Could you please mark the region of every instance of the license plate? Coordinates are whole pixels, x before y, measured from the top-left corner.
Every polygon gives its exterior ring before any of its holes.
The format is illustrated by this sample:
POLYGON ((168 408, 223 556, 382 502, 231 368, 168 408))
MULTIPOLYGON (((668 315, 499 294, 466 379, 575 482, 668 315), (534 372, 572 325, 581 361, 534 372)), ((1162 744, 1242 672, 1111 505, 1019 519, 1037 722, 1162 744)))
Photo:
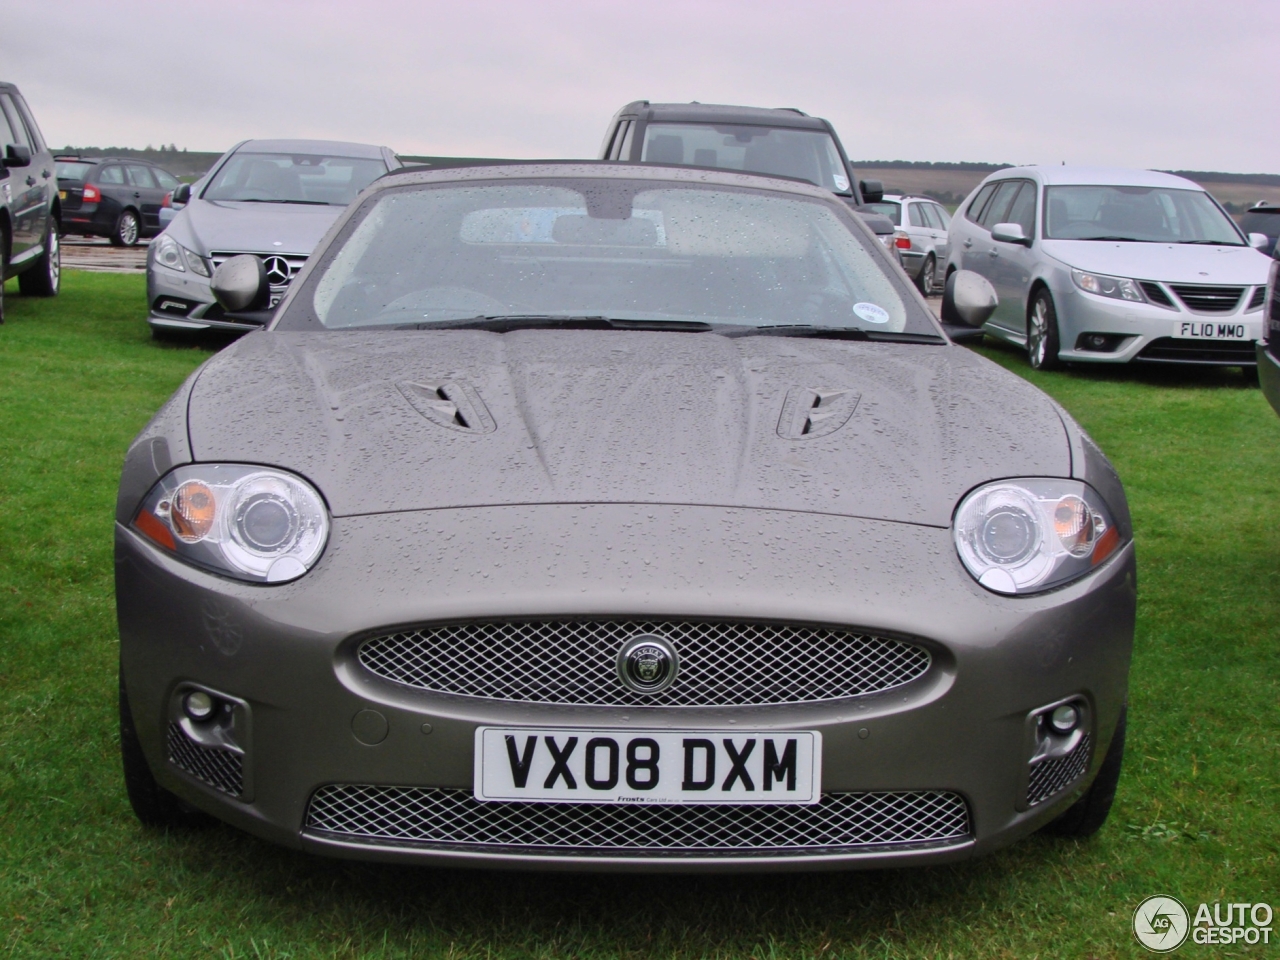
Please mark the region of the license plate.
POLYGON ((479 801, 576 802, 664 804, 722 804, 817 803, 821 797, 821 734, 815 731, 791 732, 632 730, 601 730, 480 727, 475 734, 474 798, 479 801))
POLYGON ((1250 340, 1247 324, 1238 322, 1183 321, 1174 324, 1173 337, 1181 339, 1214 340, 1250 340))

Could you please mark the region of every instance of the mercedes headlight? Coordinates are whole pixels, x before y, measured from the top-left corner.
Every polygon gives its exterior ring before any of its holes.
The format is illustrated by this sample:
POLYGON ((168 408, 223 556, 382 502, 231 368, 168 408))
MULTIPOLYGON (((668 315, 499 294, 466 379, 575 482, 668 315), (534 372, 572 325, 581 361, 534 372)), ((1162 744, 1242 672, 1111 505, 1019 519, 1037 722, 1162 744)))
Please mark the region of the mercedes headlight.
POLYGON ((271 583, 285 582, 304 575, 317 561, 327 541, 330 517, 318 492, 304 480, 287 472, 258 466, 197 464, 176 468, 158 482, 146 496, 131 525, 146 538, 188 562, 242 580, 271 583))
POLYGON ((979 487, 965 496, 956 511, 953 532, 958 555, 969 572, 986 588, 1001 594, 1026 594, 1060 586, 1094 569, 1121 546, 1120 534, 1100 496, 1082 481, 1049 479, 1004 480, 979 487))
POLYGON ((1071 273, 1073 281, 1078 288, 1095 295, 1135 302, 1142 302, 1146 299, 1135 280, 1095 274, 1073 269, 1071 273))
POLYGON ((187 269, 203 277, 210 277, 209 265, 203 257, 184 247, 167 234, 161 234, 152 244, 156 262, 170 269, 184 273, 187 269))

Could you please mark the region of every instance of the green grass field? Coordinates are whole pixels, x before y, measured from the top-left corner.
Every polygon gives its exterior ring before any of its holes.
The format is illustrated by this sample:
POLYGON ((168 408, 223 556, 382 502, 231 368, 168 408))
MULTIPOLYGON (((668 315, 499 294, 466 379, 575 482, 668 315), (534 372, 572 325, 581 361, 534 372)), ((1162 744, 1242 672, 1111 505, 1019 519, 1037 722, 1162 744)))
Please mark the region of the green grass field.
MULTIPOLYGON (((1013 351, 987 347, 982 351, 1056 396, 1110 454, 1127 486, 1138 532, 1140 603, 1126 766, 1111 821, 1095 839, 1081 844, 1035 837, 987 859, 955 866, 895 872, 715 877, 585 876, 439 871, 334 862, 283 851, 224 827, 170 836, 142 830, 128 809, 118 768, 115 705, 117 642, 112 593, 112 514, 119 467, 130 438, 211 349, 154 344, 145 329, 143 279, 70 272, 56 301, 22 299, 10 283, 7 324, 0 327, 0 921, 0 955, 18 957, 755 957, 1101 957, 1145 955, 1129 933, 1132 910, 1144 896, 1166 892, 1188 902, 1266 902, 1280 904, 1280 420, 1238 373, 1122 370, 1033 375, 1013 351)), ((1277 955, 1271 947, 1182 947, 1187 956, 1277 955)))

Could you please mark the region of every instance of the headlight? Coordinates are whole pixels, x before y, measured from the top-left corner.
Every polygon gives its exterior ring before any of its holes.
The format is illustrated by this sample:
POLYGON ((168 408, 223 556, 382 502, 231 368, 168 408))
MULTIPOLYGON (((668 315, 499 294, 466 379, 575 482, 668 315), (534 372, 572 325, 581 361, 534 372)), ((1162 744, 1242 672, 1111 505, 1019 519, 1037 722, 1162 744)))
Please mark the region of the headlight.
POLYGON ((327 542, 329 523, 327 511, 317 491, 299 477, 278 470, 248 465, 191 465, 174 469, 152 488, 134 518, 132 527, 146 538, 184 560, 242 580, 273 583, 295 580, 313 566, 327 542))
POLYGON ((1136 302, 1142 302, 1146 299, 1135 280, 1088 273, 1080 270, 1073 269, 1071 275, 1076 286, 1085 291, 1100 296, 1136 302))
POLYGON ((986 589, 1005 594, 1033 593, 1060 585, 1088 573, 1121 546, 1120 536, 1100 496, 1081 481, 1046 479, 998 481, 972 490, 959 504, 952 527, 957 551, 966 568, 986 589))
POLYGON ((188 269, 201 276, 210 277, 210 271, 207 263, 203 257, 184 247, 167 234, 161 234, 152 245, 155 251, 155 261, 169 269, 184 272, 188 269))

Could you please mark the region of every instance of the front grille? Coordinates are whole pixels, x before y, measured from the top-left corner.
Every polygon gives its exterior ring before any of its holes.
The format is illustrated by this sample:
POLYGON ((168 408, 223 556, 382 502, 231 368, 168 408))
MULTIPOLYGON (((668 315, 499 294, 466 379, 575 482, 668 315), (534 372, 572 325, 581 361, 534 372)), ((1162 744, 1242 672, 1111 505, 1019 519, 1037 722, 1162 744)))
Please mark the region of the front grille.
POLYGON ((318 789, 309 802, 305 831, 341 839, 438 847, 519 848, 513 852, 563 854, 663 855, 784 853, 788 851, 833 852, 899 844, 929 844, 966 839, 971 834, 968 807, 960 795, 945 792, 831 793, 814 805, 663 805, 481 802, 474 799, 470 790, 356 785, 329 785, 318 789))
POLYGON ((1240 286, 1218 286, 1175 284, 1168 284, 1187 308, 1197 311, 1221 313, 1233 311, 1243 295, 1245 288, 1240 286))
POLYGON ((1147 298, 1153 303, 1167 307, 1174 307, 1173 303, 1160 285, 1154 282, 1148 281, 1140 281, 1140 285, 1147 298))
POLYGON ((1136 358, 1144 361, 1174 363, 1194 363, 1239 366, 1256 366, 1255 341, 1226 341, 1194 340, 1165 337, 1151 340, 1136 358))
POLYGON ((1266 293, 1266 288, 1259 286, 1254 291, 1248 305, 1247 310, 1251 311, 1262 307, 1265 301, 1266 293))
POLYGON ((219 252, 215 251, 210 254, 214 270, 230 258, 248 252, 252 253, 264 262, 273 257, 280 257, 287 263, 289 276, 283 283, 271 283, 271 289, 274 294, 278 294, 284 291, 289 283, 301 271, 307 260, 307 256, 289 255, 267 252, 260 253, 248 251, 236 252, 219 252))
POLYGON ((240 754, 230 750, 208 747, 191 740, 178 723, 169 723, 167 745, 168 760, 180 769, 220 791, 236 797, 243 793, 243 758, 240 754))
POLYGON ((1040 760, 1031 767, 1027 795, 1028 806, 1036 805, 1056 794, 1084 774, 1088 766, 1090 751, 1090 736, 1085 734, 1075 748, 1064 756, 1040 760))
POLYGON ((590 705, 732 706, 805 703, 840 699, 899 687, 922 676, 932 663, 929 651, 916 645, 832 627, 726 621, 572 620, 488 621, 428 626, 366 640, 358 649, 359 663, 377 676, 428 691, 511 701, 590 705), (650 694, 633 693, 618 680, 615 661, 624 642, 640 634, 658 634, 674 646, 680 662, 677 679, 666 691, 650 694))

